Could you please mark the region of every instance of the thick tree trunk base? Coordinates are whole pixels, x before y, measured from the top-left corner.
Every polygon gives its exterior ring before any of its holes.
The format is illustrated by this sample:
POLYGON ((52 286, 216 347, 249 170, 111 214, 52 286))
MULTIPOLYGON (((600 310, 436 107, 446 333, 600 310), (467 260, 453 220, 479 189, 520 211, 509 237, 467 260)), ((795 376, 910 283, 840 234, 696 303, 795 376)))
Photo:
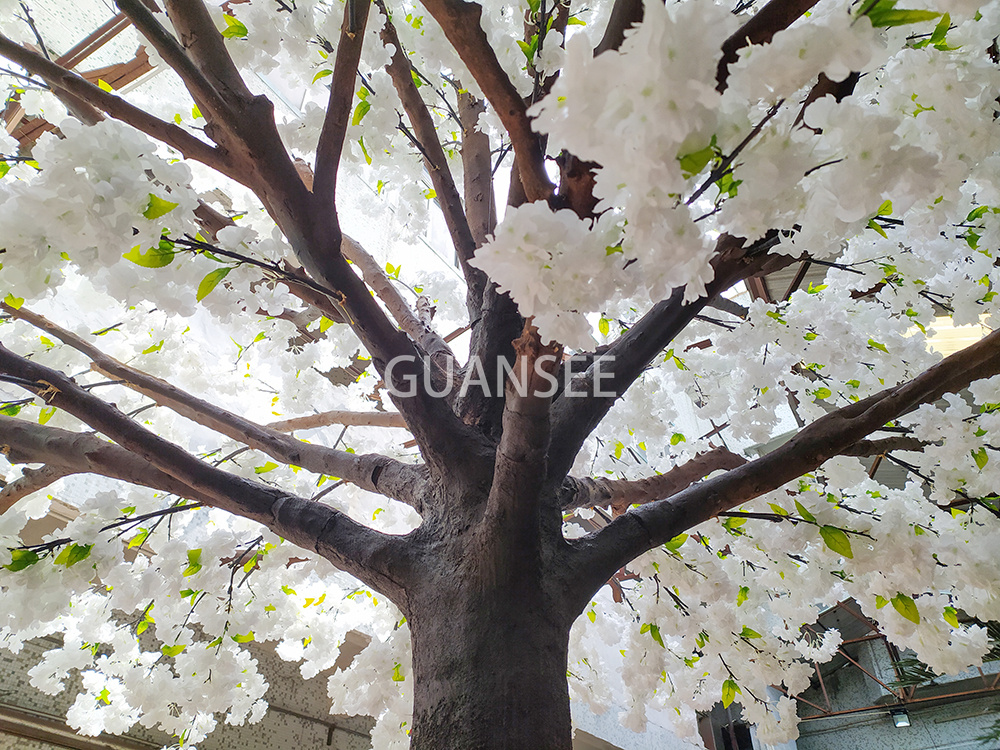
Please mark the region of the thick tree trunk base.
POLYGON ((411 617, 415 687, 411 750, 572 750, 572 732, 566 675, 569 627, 530 610, 526 602, 510 602, 510 606, 485 606, 475 601, 451 610, 444 608, 411 617))

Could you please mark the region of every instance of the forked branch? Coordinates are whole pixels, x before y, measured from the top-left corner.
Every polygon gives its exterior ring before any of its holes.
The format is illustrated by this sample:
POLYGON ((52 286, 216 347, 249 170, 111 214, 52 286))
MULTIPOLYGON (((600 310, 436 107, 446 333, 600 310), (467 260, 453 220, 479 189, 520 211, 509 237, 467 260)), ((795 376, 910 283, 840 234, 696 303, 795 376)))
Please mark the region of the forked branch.
POLYGON ((620 515, 633 505, 641 505, 671 497, 714 471, 722 469, 729 470, 745 464, 747 460, 725 448, 720 447, 699 455, 663 474, 636 480, 617 480, 567 477, 562 486, 562 507, 564 511, 580 508, 611 507, 615 515, 620 515))
POLYGON ((499 117, 511 140, 522 184, 528 201, 547 200, 553 192, 553 186, 545 171, 544 156, 538 136, 532 131, 525 104, 497 59, 481 25, 482 5, 464 0, 424 0, 423 5, 441 26, 446 36, 470 71, 499 117))
POLYGON ((208 504, 262 524, 296 545, 314 551, 392 599, 406 613, 407 607, 404 581, 409 571, 408 544, 405 538, 386 535, 358 523, 335 509, 223 471, 193 456, 178 446, 152 433, 110 405, 94 396, 60 373, 19 356, 0 345, 0 371, 47 403, 64 410, 115 441, 120 446, 200 494, 208 504))
POLYGON ((974 381, 1000 373, 1000 331, 995 331, 980 341, 945 359, 907 382, 825 415, 801 430, 789 441, 765 456, 687 489, 668 499, 631 509, 604 528, 573 542, 572 561, 566 567, 569 584, 577 589, 577 604, 582 608, 600 586, 617 570, 642 553, 663 544, 683 532, 721 513, 775 489, 816 468, 920 404, 933 402, 945 393, 957 393, 974 381))
POLYGON ((419 488, 422 475, 420 467, 401 463, 377 454, 358 455, 298 440, 276 429, 262 426, 185 392, 169 383, 124 364, 102 352, 87 341, 23 307, 15 309, 5 304, 0 304, 4 311, 35 326, 92 359, 92 369, 102 373, 184 417, 262 452, 282 463, 299 466, 317 473, 341 477, 363 489, 388 496, 411 505, 419 504, 419 488))
MULTIPOLYGON (((188 54, 180 43, 155 17, 142 0, 117 0, 118 6, 129 18, 138 31, 146 38, 165 62, 178 74, 201 111, 209 121, 217 120, 225 127, 232 127, 238 120, 237 110, 225 99, 188 54)), ((211 31, 216 33, 214 25, 209 18, 208 25, 199 31, 195 38, 207 37, 211 31)), ((201 5, 200 0, 188 0, 192 10, 201 5)))
POLYGON ((431 115, 414 81, 414 71, 385 8, 383 3, 379 1, 378 5, 385 18, 385 24, 381 33, 382 40, 385 45, 394 49, 390 64, 386 68, 405 112, 410 122, 424 158, 426 168, 429 175, 465 277, 470 285, 481 277, 482 272, 467 265, 474 253, 476 246, 453 176, 431 115))
POLYGON ((78 433, 9 417, 0 416, 0 441, 6 449, 7 458, 12 463, 46 463, 45 467, 38 470, 25 469, 22 477, 4 488, 4 492, 18 484, 23 484, 17 497, 13 493, 0 503, 0 514, 27 493, 41 488, 41 481, 53 482, 60 477, 72 474, 95 474, 150 488, 200 502, 207 502, 208 498, 190 486, 155 467, 147 461, 120 446, 102 439, 93 433, 78 433))
POLYGON ((113 118, 129 125, 175 149, 187 158, 196 160, 228 176, 233 176, 231 166, 226 159, 223 152, 206 143, 174 124, 159 119, 132 105, 120 97, 105 91, 76 74, 67 70, 0 34, 0 55, 46 81, 51 86, 65 91, 113 118))

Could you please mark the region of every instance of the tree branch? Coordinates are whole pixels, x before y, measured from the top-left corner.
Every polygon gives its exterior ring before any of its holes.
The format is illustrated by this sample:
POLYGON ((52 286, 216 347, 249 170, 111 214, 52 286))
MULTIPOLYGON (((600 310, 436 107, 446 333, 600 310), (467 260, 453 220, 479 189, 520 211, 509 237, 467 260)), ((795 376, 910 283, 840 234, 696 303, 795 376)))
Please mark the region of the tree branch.
MULTIPOLYGON (((216 27, 204 3, 200 0, 165 0, 166 12, 178 34, 184 49, 213 87, 228 103, 238 110, 246 106, 254 97, 241 77, 226 48, 224 39, 216 27)), ((134 5, 142 0, 127 0, 134 5)))
MULTIPOLYGON (((458 93, 458 110, 462 133, 461 153, 463 164, 463 181, 466 214, 476 248, 481 247, 496 228, 496 208, 489 136, 478 129, 479 118, 485 110, 485 104, 466 91, 458 93)), ((486 284, 484 272, 474 269, 483 276, 482 284, 486 284)))
POLYGON ((184 417, 262 452, 282 463, 300 466, 310 471, 340 477, 365 490, 389 496, 419 509, 422 472, 420 467, 401 463, 377 454, 358 455, 297 440, 275 429, 261 426, 183 391, 165 381, 132 368, 105 354, 83 339, 23 307, 16 309, 0 302, 4 311, 41 329, 90 358, 93 363, 92 368, 118 381, 184 417))
POLYGON ((604 33, 600 42, 594 49, 595 57, 606 51, 618 49, 624 40, 626 30, 642 22, 644 14, 642 0, 615 0, 604 33))
POLYGON ((600 478, 578 478, 568 477, 564 480, 561 490, 561 507, 565 511, 581 508, 604 507, 611 506, 615 516, 621 515, 632 505, 641 505, 671 497, 714 471, 721 469, 731 470, 746 463, 745 459, 722 446, 699 455, 663 474, 636 480, 612 480, 600 478))
POLYGON ((473 256, 476 246, 465 212, 433 120, 413 80, 413 68, 400 42, 395 28, 390 19, 383 2, 379 0, 378 6, 386 20, 381 35, 383 45, 394 48, 391 62, 386 69, 413 129, 416 138, 420 144, 426 167, 453 242, 461 268, 469 286, 484 283, 485 273, 468 265, 473 256))
POLYGON ((230 474, 201 461, 174 444, 148 431, 110 405, 93 396, 60 373, 18 356, 0 344, 0 371, 17 378, 18 382, 49 404, 65 410, 92 427, 110 437, 122 447, 204 496, 206 503, 262 524, 298 546, 312 550, 392 599, 405 613, 408 609, 405 587, 410 567, 408 538, 383 534, 358 523, 331 507, 294 496, 280 490, 230 474))
POLYGON ((753 272, 758 261, 750 258, 749 254, 763 252, 757 247, 744 249, 744 239, 722 234, 717 244, 716 259, 716 278, 707 286, 706 295, 688 304, 683 303, 684 288, 675 289, 671 297, 656 304, 583 373, 572 378, 572 393, 586 395, 570 398, 563 396, 556 400, 552 409, 552 447, 549 458, 550 479, 557 481, 568 472, 583 442, 607 413, 616 401, 655 358, 709 303, 739 279, 753 272), (595 375, 599 366, 601 375, 600 392, 613 394, 608 396, 596 396, 595 375))
MULTIPOLYGON (((76 472, 67 470, 61 466, 47 464, 38 469, 23 467, 21 476, 5 485, 0 491, 0 516, 8 510, 21 499, 50 485, 59 479, 76 472)), ((2 422, 0 422, 0 442, 5 446, 10 445, 3 437, 5 433, 2 422)), ((9 449, 6 453, 9 461, 14 462, 9 449)), ((4 420, 12 418, 3 417, 4 420)))
MULTIPOLYGON (((516 358, 513 370, 506 384, 506 395, 503 413, 503 430, 496 453, 494 473, 486 506, 485 523, 503 529, 497 536, 504 538, 504 545, 516 548, 529 558, 539 542, 542 483, 537 480, 544 476, 549 437, 549 422, 548 415, 551 396, 540 395, 550 390, 550 384, 543 374, 555 372, 561 360, 562 350, 560 345, 543 346, 537 329, 528 321, 522 334, 514 343, 516 358)), ((562 514, 553 514, 556 525, 554 531, 558 533, 562 514)))
POLYGON ((922 452, 928 444, 916 438, 900 436, 873 440, 861 440, 841 451, 839 455, 863 457, 877 456, 886 453, 897 450, 922 452))
POLYGON ((721 93, 727 87, 728 71, 729 65, 737 61, 739 50, 750 44, 762 44, 770 42, 776 33, 785 29, 814 6, 819 0, 771 0, 765 6, 747 21, 722 44, 722 56, 718 65, 717 76, 717 88, 721 93))
MULTIPOLYGON (((225 128, 232 128, 238 120, 237 111, 231 102, 226 101, 213 84, 184 48, 154 16, 142 0, 116 0, 119 7, 128 17, 137 30, 149 41, 160 56, 177 74, 208 121, 217 120, 225 128)), ((187 40, 204 38, 217 33, 200 0, 189 0, 185 5, 189 13, 196 13, 199 9, 206 17, 205 26, 199 28, 195 34, 188 32, 187 40)), ((210 127, 206 132, 212 137, 214 131, 210 127)), ((247 99, 251 98, 247 90, 247 99)), ((197 49, 205 45, 197 45, 197 49)))
POLYGON ((267 425, 269 429, 281 432, 291 432, 299 430, 319 428, 331 425, 384 427, 406 429, 406 423, 400 414, 393 412, 359 412, 335 410, 273 422, 267 425))
POLYGON ((455 357, 450 347, 439 334, 417 316, 381 267, 361 245, 347 235, 343 235, 341 246, 341 253, 361 271, 363 279, 383 302, 398 325, 430 358, 431 362, 446 372, 455 372, 455 357))
POLYGON ((317 146, 314 189, 315 201, 318 210, 334 211, 337 174, 353 102, 355 84, 370 4, 370 0, 353 0, 345 3, 344 18, 337 50, 327 112, 317 146))
POLYGON ((511 140, 521 180, 528 201, 547 200, 553 192, 553 186, 546 173, 544 153, 537 135, 532 131, 525 104, 499 63, 481 25, 482 5, 464 0, 424 0, 423 5, 441 26, 446 36, 470 71, 499 117, 511 140))
POLYGON ((775 489, 817 467, 918 405, 935 401, 945 393, 961 391, 973 381, 1000 373, 1000 331, 995 331, 976 343, 945 359, 907 382, 825 415, 798 432, 791 440, 765 456, 687 489, 668 499, 629 510, 603 529, 571 542, 572 551, 565 575, 576 591, 576 602, 581 609, 601 585, 617 570, 639 555, 718 514, 775 489))
POLYGON ((200 162, 228 176, 236 178, 231 167, 223 152, 202 141, 176 125, 161 120, 130 104, 125 100, 90 83, 80 76, 64 69, 40 55, 22 47, 0 33, 0 55, 46 81, 49 85, 67 92, 117 120, 123 122, 179 151, 182 155, 200 162))
POLYGON ((91 433, 78 433, 0 415, 0 445, 10 463, 44 463, 45 467, 38 470, 25 469, 23 477, 4 488, 0 505, 0 514, 12 506, 18 499, 44 486, 41 481, 49 484, 62 476, 85 473, 99 475, 154 489, 201 502, 209 502, 208 498, 189 485, 158 469, 149 462, 120 446, 110 443, 91 433), (26 479, 22 487, 26 490, 17 496, 7 497, 7 490, 26 479))

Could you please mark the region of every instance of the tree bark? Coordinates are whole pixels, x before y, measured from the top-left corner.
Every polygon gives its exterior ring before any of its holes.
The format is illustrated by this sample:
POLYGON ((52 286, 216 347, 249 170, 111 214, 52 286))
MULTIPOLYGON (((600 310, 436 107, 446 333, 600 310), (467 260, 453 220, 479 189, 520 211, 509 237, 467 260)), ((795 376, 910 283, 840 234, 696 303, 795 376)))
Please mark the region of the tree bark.
POLYGON ((411 750, 521 750, 528 748, 571 750, 572 732, 566 674, 570 620, 556 610, 538 586, 510 584, 494 588, 472 584, 461 575, 451 575, 448 588, 411 601, 410 629, 412 639, 414 698, 411 750))

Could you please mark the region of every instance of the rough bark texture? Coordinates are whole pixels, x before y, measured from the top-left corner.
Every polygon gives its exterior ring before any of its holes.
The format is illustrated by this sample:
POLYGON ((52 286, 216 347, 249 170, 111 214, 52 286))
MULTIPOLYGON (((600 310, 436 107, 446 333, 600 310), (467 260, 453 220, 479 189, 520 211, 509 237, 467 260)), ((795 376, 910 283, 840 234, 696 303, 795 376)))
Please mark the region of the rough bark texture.
POLYGON ((543 609, 535 611, 525 595, 486 596, 486 591, 476 596, 458 596, 456 591, 452 596, 444 596, 422 616, 418 611, 410 621, 415 685, 412 748, 416 750, 440 750, 444 748, 475 748, 479 750, 521 750, 525 748, 568 750, 572 747, 569 698, 566 680, 568 627, 551 619, 543 609), (450 614, 442 619, 442 610, 450 614))

